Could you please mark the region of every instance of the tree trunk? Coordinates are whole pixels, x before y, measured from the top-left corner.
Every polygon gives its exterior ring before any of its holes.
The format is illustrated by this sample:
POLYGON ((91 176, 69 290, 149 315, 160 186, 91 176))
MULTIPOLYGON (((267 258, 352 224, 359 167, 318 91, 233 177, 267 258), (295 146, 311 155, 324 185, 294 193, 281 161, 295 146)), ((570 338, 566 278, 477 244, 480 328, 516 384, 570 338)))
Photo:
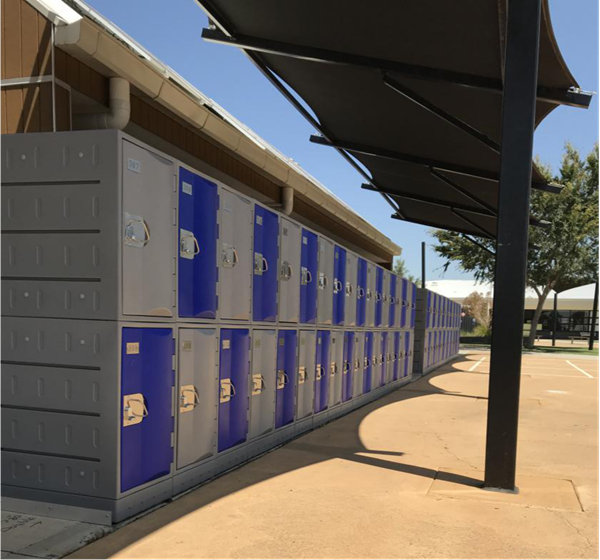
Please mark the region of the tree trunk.
POLYGON ((543 310, 544 304, 551 289, 549 287, 544 289, 542 293, 538 295, 538 301, 536 309, 533 316, 530 333, 525 346, 529 349, 533 348, 535 343, 535 339, 537 331, 537 326, 539 322, 540 317, 543 310))

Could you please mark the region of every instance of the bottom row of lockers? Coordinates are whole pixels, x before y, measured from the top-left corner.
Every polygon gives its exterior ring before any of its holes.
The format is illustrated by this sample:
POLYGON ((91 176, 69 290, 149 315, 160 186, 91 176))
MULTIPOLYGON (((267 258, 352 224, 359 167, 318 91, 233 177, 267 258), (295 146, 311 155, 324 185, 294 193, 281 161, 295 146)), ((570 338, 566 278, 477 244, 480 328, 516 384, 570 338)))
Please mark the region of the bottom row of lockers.
POLYGON ((455 356, 459 352, 460 344, 460 333, 458 329, 446 330, 432 330, 428 329, 424 331, 423 366, 425 371, 455 356))
POLYGON ((29 490, 29 494, 11 490, 10 496, 42 500, 35 490, 115 500, 179 470, 184 469, 273 432, 342 405, 366 393, 409 376, 412 370, 413 331, 388 331, 213 328, 176 328, 111 322, 46 319, 5 318, 2 335, 3 357, 2 394, 3 484, 29 490))

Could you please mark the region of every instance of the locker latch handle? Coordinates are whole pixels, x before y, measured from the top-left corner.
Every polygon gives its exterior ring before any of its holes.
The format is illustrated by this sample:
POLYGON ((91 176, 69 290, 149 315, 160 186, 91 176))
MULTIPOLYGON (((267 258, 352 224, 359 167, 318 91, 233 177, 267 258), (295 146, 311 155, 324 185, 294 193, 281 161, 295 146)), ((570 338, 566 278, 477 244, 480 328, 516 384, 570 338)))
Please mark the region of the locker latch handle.
POLYGON ((223 265, 232 268, 239 262, 238 254, 235 248, 231 245, 223 244, 222 253, 222 261, 223 265))
POLYGON ((367 289, 366 295, 366 299, 369 300, 373 299, 372 298, 372 293, 370 289, 367 289))
POLYGON ((284 280, 289 280, 293 275, 293 269, 291 265, 286 261, 285 260, 282 264, 281 269, 281 278, 284 280))
POLYGON ((376 292, 376 301, 378 301, 378 302, 382 300, 382 294, 378 292, 376 292))
POLYGON ((319 277, 319 288, 324 289, 328 284, 328 279, 326 275, 322 273, 321 273, 319 277))
POLYGON ((353 293, 354 292, 354 288, 350 282, 347 282, 346 285, 346 294, 347 296, 351 296, 353 293))
POLYGON ((357 297, 358 299, 362 299, 365 295, 365 291, 364 288, 359 286, 357 290, 357 297))
POLYGON ((349 373, 350 369, 350 363, 347 361, 345 361, 344 364, 343 373, 344 375, 348 373, 349 373))
POLYGON ((370 366, 371 364, 370 358, 366 357, 364 359, 364 367, 366 368, 370 366))
POLYGON ((131 215, 126 213, 126 219, 127 223, 125 229, 125 244, 131 246, 140 248, 146 246, 150 240, 150 234, 149 229, 144 219, 138 216, 131 215), (136 237, 136 231, 135 224, 141 224, 144 232, 144 238, 136 237))
POLYGON ((191 256, 192 258, 196 255, 200 253, 200 249, 199 244, 196 238, 193 234, 189 233, 185 234, 182 232, 180 243, 180 252, 182 256, 191 256), (193 240, 194 247, 191 252, 188 248, 187 240, 193 240))
POLYGON ((312 275, 310 271, 305 267, 301 267, 301 282, 303 286, 312 282, 312 275))
POLYGON ((308 373, 305 367, 304 366, 300 366, 298 372, 299 376, 298 378, 298 382, 299 384, 303 384, 308 378, 308 373))
POLYGON ((333 292, 337 294, 338 293, 342 291, 343 287, 342 283, 336 278, 334 279, 333 288, 333 292))
POLYGON ((180 395, 180 413, 191 412, 199 403, 199 396, 196 387, 192 385, 181 386, 180 395), (191 401, 186 397, 191 393, 191 401))
POLYGON ((123 426, 125 427, 138 424, 142 422, 144 418, 148 416, 148 412, 143 394, 139 393, 137 394, 125 395, 123 398, 123 426), (141 414, 133 409, 132 403, 140 403, 142 406, 141 414))
POLYGON ((252 378, 253 386, 252 395, 258 395, 262 393, 266 388, 266 384, 264 378, 261 374, 253 374, 252 378))
POLYGON ((236 394, 235 386, 230 379, 225 379, 221 381, 220 392, 220 403, 226 403, 230 401, 236 394))
POLYGON ((337 362, 331 362, 330 370, 330 374, 332 377, 335 376, 338 371, 338 366, 337 362))
POLYGON ((289 378, 287 374, 284 370, 278 370, 277 375, 277 389, 283 389, 289 382, 289 378))
POLYGON ((316 380, 320 380, 325 375, 325 371, 323 367, 319 364, 316 368, 316 380))
POLYGON ((355 361, 354 366, 355 371, 358 370, 359 370, 361 363, 360 359, 357 358, 355 361))

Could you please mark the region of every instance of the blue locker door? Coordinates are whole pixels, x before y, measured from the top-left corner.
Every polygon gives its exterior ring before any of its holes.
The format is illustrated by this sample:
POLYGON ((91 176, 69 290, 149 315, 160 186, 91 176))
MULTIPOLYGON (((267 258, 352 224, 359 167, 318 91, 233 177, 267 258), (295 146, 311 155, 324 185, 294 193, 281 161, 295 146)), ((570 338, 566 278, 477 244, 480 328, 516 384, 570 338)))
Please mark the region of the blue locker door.
POLYGON ((407 331, 405 334, 405 340, 404 357, 405 355, 404 364, 404 368, 403 377, 407 376, 412 372, 409 372, 410 352, 410 347, 411 333, 407 331))
POLYGON ((396 299, 397 288, 397 278, 394 274, 390 274, 390 279, 389 277, 390 285, 389 289, 390 291, 389 308, 389 312, 388 327, 394 327, 395 325, 397 298, 396 299))
POLYGON ((173 370, 174 342, 172 328, 127 328, 122 328, 121 371, 122 411, 121 424, 121 493, 170 473, 173 460, 173 450, 171 441, 174 424, 172 403, 175 374, 173 370))
POLYGON ((217 276, 217 231, 218 189, 216 184, 180 166, 179 173, 179 243, 178 276, 179 317, 215 319, 217 307, 217 292, 216 288, 217 276))
POLYGON ((413 329, 417 326, 417 295, 418 289, 416 284, 410 284, 410 288, 412 291, 412 303, 410 311, 410 328, 413 329))
POLYGON ((365 332, 365 340, 364 363, 365 367, 363 379, 363 393, 368 393, 371 389, 371 381, 373 369, 372 359, 373 353, 373 332, 365 332))
POLYGON ((400 328, 405 328, 407 325, 407 313, 409 313, 407 310, 408 301, 407 303, 408 293, 408 281, 402 277, 401 282, 402 287, 401 290, 401 299, 402 297, 401 305, 400 324, 400 328))
POLYGON ((333 325, 343 325, 344 323, 345 300, 346 272, 346 250, 336 245, 334 249, 334 275, 333 298, 333 325))
POLYGON ((356 325, 360 327, 365 325, 366 315, 366 301, 367 277, 367 264, 365 259, 358 257, 357 290, 357 296, 356 325))
POLYGON ((248 390, 250 347, 249 329, 222 329, 220 339, 219 392, 219 414, 218 447, 219 452, 223 451, 246 441, 248 428, 248 390))
POLYGON ((328 385, 329 375, 330 353, 330 339, 331 335, 330 331, 321 330, 317 332, 316 357, 316 371, 315 394, 315 413, 323 411, 328 408, 328 385))
POLYGON ((342 402, 345 402, 349 400, 353 397, 353 381, 354 359, 354 351, 355 337, 354 332, 350 331, 344 332, 344 360, 342 372, 342 402))
POLYGON ((278 334, 277 359, 276 405, 275 422, 275 427, 278 428, 293 422, 294 418, 297 363, 297 331, 291 330, 280 330, 278 334))
POLYGON ((317 305, 317 286, 318 264, 318 240, 317 235, 303 228, 302 233, 301 262, 300 312, 300 322, 312 324, 316 323, 317 305))
POLYGON ((376 281, 375 292, 376 290, 375 298, 376 296, 375 305, 375 326, 381 326, 383 319, 382 315, 383 307, 383 271, 380 267, 376 267, 376 281))
POLYGON ((277 315, 277 288, 279 267, 278 262, 278 256, 279 220, 277 214, 260 206, 256 205, 254 223, 254 265, 253 288, 253 320, 258 321, 275 322, 277 315))

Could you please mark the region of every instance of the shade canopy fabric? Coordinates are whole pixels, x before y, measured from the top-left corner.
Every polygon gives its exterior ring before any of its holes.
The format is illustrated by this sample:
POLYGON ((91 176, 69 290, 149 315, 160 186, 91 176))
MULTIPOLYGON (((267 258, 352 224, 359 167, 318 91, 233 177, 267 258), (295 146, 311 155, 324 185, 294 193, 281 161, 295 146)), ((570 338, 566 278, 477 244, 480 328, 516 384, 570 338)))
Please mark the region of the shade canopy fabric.
MULTIPOLYGON (((392 216, 404 220, 479 236, 496 237, 501 131, 503 62, 507 0, 431 0, 405 1, 374 0, 367 3, 357 0, 260 0, 198 0, 215 26, 202 34, 206 39, 242 47, 259 67, 322 133, 312 141, 334 147, 364 174, 366 187, 383 193, 394 208, 392 216)), ((561 56, 552 31, 547 0, 544 0, 540 41, 536 125, 559 104, 587 106, 590 96, 581 92, 561 56)), ((534 167, 531 186, 545 190, 553 190, 534 167)))

